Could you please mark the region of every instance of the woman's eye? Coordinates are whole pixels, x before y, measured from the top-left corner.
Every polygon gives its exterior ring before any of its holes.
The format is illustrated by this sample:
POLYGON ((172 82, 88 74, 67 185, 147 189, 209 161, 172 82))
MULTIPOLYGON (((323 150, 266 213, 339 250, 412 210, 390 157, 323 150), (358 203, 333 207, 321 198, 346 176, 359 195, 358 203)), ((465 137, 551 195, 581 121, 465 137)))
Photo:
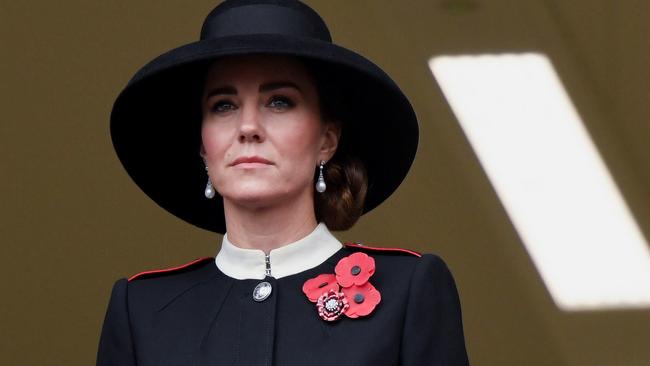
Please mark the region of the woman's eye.
POLYGON ((269 107, 275 109, 285 109, 293 107, 295 104, 292 100, 286 97, 280 96, 276 96, 271 98, 268 104, 269 107))
POLYGON ((227 100, 222 100, 214 103, 211 109, 212 113, 223 113, 236 109, 235 105, 229 101, 227 100))

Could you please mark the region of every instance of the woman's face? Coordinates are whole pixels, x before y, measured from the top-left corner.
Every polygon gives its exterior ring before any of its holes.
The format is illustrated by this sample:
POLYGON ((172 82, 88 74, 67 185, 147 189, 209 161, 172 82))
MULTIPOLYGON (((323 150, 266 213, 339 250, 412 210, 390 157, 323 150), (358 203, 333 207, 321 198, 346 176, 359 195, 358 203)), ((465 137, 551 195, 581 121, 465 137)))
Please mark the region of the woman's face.
POLYGON ((313 184, 314 170, 321 160, 328 161, 335 152, 340 132, 334 124, 322 122, 319 107, 319 99, 313 80, 304 65, 297 60, 289 57, 256 55, 227 58, 215 62, 208 72, 202 102, 203 119, 202 124, 202 154, 208 169, 208 173, 215 188, 225 199, 235 204, 256 207, 263 207, 300 199, 313 200, 313 184))

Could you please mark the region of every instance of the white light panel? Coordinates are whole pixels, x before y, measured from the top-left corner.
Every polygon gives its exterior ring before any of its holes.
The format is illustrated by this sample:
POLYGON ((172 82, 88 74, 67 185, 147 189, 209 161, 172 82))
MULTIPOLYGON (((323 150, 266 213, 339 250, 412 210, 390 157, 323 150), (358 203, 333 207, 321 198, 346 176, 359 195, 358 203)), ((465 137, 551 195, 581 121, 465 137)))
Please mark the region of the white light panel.
POLYGON ((650 252, 648 245, 608 171, 550 61, 543 54, 526 53, 522 54, 441 56, 429 59, 429 66, 480 161, 556 304, 563 310, 577 310, 646 307, 650 306, 650 252))

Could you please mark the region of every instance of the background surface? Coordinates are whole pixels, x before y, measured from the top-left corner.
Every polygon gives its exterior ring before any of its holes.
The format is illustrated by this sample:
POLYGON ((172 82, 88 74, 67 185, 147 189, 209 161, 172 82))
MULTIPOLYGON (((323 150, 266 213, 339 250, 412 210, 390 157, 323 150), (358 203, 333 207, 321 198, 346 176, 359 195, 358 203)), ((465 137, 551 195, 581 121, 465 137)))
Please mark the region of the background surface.
MULTIPOLYGON (((591 365, 638 366, 650 364, 650 310, 565 313, 556 308, 428 69, 427 58, 440 54, 541 50, 549 55, 646 235, 650 238, 650 36, 650 2, 643 0, 435 0, 409 1, 365 0, 343 1, 308 1, 327 21, 337 42, 368 56, 393 76, 413 102, 421 122, 421 143, 411 175, 385 204, 362 218, 352 231, 336 234, 344 241, 360 241, 381 246, 401 246, 442 255, 454 273, 462 300, 467 344, 472 365, 591 365)), ((114 98, 139 67, 164 51, 198 38, 201 22, 214 5, 213 1, 0 1, 0 119, 0 251, 2 278, 0 282, 0 365, 93 365, 100 329, 113 281, 147 269, 178 265, 198 257, 216 255, 221 238, 180 221, 155 205, 130 181, 113 152, 108 131, 109 114, 114 98)))

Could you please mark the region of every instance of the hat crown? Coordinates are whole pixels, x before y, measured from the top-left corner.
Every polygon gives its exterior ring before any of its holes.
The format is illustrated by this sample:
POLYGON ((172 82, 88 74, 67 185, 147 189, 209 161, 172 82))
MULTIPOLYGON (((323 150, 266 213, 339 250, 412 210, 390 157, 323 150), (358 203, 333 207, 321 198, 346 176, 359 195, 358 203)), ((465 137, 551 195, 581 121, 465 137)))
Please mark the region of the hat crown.
POLYGON ((201 40, 213 39, 225 37, 261 34, 278 34, 292 37, 311 38, 331 43, 331 35, 324 21, 312 8, 297 0, 227 0, 215 7, 206 18, 203 24, 201 32, 201 40))

